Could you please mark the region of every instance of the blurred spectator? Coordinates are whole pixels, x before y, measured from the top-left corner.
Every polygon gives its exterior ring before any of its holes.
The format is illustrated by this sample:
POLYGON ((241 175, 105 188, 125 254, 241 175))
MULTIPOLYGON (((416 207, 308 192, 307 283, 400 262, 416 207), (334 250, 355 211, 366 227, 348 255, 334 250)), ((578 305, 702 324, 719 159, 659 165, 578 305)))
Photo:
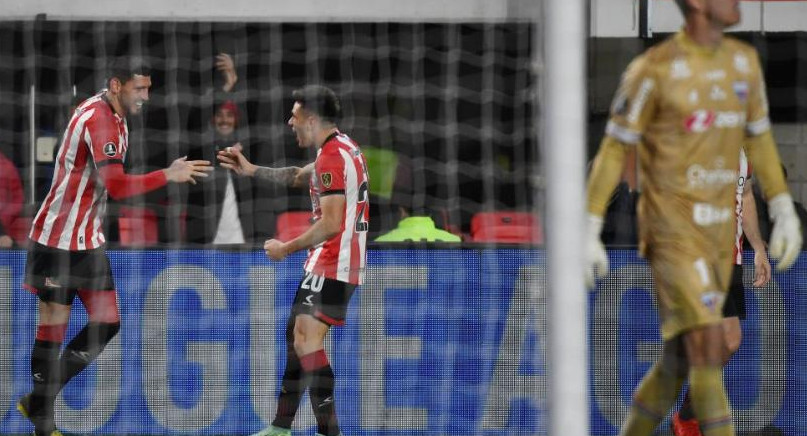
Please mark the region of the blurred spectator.
POLYGON ((23 207, 24 197, 23 189, 18 170, 14 163, 0 151, 0 248, 9 248, 16 242, 21 243, 25 237, 23 233, 25 229, 17 230, 18 223, 16 223, 20 216, 23 207))
POLYGON ((447 242, 461 242, 461 238, 455 234, 437 228, 433 219, 428 215, 428 211, 424 210, 416 210, 414 215, 406 208, 400 207, 401 218, 396 228, 391 231, 376 238, 375 242, 434 242, 438 241, 447 242))
MULTIPOLYGON (((378 242, 433 242, 437 241, 450 242, 461 242, 461 237, 437 227, 429 209, 418 200, 413 187, 411 162, 401 154, 397 163, 391 195, 391 205, 398 215, 397 227, 374 239, 378 242)), ((390 226, 383 227, 388 230, 390 226)))
MULTIPOLYGON (((250 178, 235 177, 226 169, 216 165, 215 170, 208 178, 189 188, 188 194, 186 240, 191 243, 218 244, 240 244, 253 241, 254 232, 253 217, 253 184, 250 178)), ((216 98, 217 105, 210 126, 210 132, 204 137, 210 140, 189 150, 189 159, 203 159, 216 162, 216 153, 229 147, 238 147, 245 156, 249 157, 249 143, 239 135, 239 126, 242 116, 238 106, 231 100, 216 98)), ((220 91, 231 92, 237 82, 237 76, 232 58, 226 54, 221 54, 216 57, 216 67, 222 74, 224 82, 220 91)))

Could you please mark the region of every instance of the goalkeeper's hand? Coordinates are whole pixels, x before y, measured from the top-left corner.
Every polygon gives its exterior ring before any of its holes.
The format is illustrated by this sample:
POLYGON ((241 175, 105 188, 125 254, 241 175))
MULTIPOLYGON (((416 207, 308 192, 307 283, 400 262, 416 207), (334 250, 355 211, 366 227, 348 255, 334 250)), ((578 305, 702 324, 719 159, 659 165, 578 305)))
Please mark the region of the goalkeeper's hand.
POLYGON ((595 284, 595 277, 602 278, 608 274, 609 266, 609 261, 604 246, 601 241, 600 235, 603 224, 603 218, 595 215, 589 215, 588 222, 586 248, 586 277, 585 275, 587 287, 592 288, 595 284))
POLYGON ((787 193, 782 193, 771 199, 768 203, 770 217, 774 221, 774 225, 770 238, 769 253, 773 258, 778 259, 777 270, 781 271, 790 267, 799 255, 802 245, 802 238, 800 226, 800 221, 796 213, 791 195, 787 193))

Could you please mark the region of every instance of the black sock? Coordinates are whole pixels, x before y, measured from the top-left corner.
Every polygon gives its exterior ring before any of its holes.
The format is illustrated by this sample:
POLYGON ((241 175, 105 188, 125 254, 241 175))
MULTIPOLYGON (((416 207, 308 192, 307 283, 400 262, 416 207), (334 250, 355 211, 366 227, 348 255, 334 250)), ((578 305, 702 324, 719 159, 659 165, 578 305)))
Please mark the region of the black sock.
POLYGON ((317 351, 301 357, 301 363, 303 367, 303 371, 311 375, 311 383, 309 393, 318 428, 318 433, 327 436, 335 436, 339 434, 339 428, 335 410, 334 391, 334 375, 325 351, 321 349, 317 351))
POLYGON ((120 323, 105 323, 89 322, 73 339, 66 347, 60 358, 60 372, 59 385, 60 389, 68 382, 87 367, 91 362, 95 360, 105 347, 114 337, 118 332, 120 328, 120 323))
POLYGON ((302 369, 300 361, 293 347, 293 336, 294 322, 292 317, 287 325, 286 334, 286 364, 283 376, 281 390, 278 399, 277 409, 275 418, 272 423, 272 426, 290 429, 301 401, 302 396, 308 385, 309 379, 305 378, 302 369))
POLYGON ((312 375, 312 380, 310 390, 311 403, 316 417, 319 434, 329 436, 335 436, 340 433, 336 414, 334 396, 334 373, 330 364, 316 370, 312 375))
MULTIPOLYGON (((41 421, 42 428, 53 427, 53 405, 59 390, 59 352, 63 343, 36 339, 31 356, 31 371, 33 382, 33 388, 28 406, 28 412, 32 420, 41 421)), ((39 430, 40 425, 37 421, 37 430, 39 430)))
POLYGON ((685 393, 681 408, 679 413, 681 418, 685 420, 690 420, 695 418, 694 412, 692 408, 691 400, 688 388, 685 393))

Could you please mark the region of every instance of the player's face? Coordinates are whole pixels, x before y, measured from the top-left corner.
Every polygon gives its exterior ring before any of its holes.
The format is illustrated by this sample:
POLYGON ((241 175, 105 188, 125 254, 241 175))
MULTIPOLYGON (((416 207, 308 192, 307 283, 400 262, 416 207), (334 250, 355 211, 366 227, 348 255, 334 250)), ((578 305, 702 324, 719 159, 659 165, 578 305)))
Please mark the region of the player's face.
POLYGON ((236 123, 236 117, 232 110, 221 108, 216 111, 214 118, 214 125, 217 132, 220 136, 228 137, 232 135, 235 129, 236 123))
POLYGON ((712 21, 724 27, 729 27, 739 23, 741 17, 739 5, 739 0, 707 0, 707 13, 712 21))
POLYGON ((149 100, 149 89, 151 86, 151 81, 150 76, 135 75, 121 86, 119 98, 121 105, 127 114, 140 114, 143 105, 149 100))
POLYGON ((308 148, 314 146, 315 138, 313 122, 312 116, 306 111, 302 107, 298 102, 295 102, 288 122, 296 136, 296 139, 299 147, 304 148, 308 148))

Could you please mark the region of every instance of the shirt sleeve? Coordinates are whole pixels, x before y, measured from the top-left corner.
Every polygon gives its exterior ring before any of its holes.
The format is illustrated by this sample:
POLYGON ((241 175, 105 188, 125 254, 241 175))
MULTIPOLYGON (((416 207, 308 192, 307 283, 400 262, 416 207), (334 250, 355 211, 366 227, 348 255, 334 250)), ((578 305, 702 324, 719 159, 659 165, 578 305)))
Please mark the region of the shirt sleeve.
POLYGON ((118 127, 113 119, 102 114, 97 113, 88 120, 83 133, 84 137, 97 168, 110 164, 123 162, 122 138, 120 136, 118 127))
POLYGON ((639 56, 627 68, 622 77, 621 83, 617 91, 611 106, 609 120, 606 126, 606 135, 610 136, 624 144, 637 145, 641 141, 642 135, 655 112, 658 86, 657 81, 648 65, 647 56, 639 56))
POLYGON ((317 180, 320 186, 321 195, 345 194, 345 162, 338 150, 329 150, 328 152, 320 154, 315 163, 315 169, 317 180))
POLYGON ((757 136, 770 130, 770 126, 768 102, 764 77, 756 51, 752 50, 750 58, 750 69, 752 73, 747 84, 738 83, 734 86, 748 86, 748 100, 746 117, 747 121, 746 128, 746 134, 748 137, 757 136))

